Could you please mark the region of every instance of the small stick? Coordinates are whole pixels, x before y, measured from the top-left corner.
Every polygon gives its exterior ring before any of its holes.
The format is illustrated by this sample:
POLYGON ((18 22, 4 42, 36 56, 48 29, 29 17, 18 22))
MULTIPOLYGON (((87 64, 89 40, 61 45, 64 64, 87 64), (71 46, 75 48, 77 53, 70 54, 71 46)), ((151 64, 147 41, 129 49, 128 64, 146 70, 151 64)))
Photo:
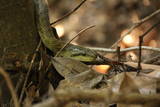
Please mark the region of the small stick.
MULTIPOLYGON (((26 87, 29 76, 34 62, 37 54, 35 53, 34 53, 29 67, 28 71, 26 75, 22 89, 19 100, 19 102, 21 102, 25 91, 25 87, 26 87)), ((36 51, 37 52, 38 52, 41 45, 41 40, 37 46, 36 51)))
POLYGON ((117 48, 117 50, 118 62, 121 62, 120 49, 119 45, 117 48))
POLYGON ((91 25, 93 26, 89 26, 83 29, 76 35, 69 41, 56 53, 55 57, 57 57, 65 47, 69 45, 71 42, 72 41, 83 33, 87 30, 91 28, 95 27, 95 25, 91 25))
POLYGON ((152 18, 160 13, 160 9, 157 10, 149 15, 150 16, 147 16, 136 23, 132 25, 132 27, 123 35, 121 35, 123 36, 110 47, 113 48, 125 37, 125 36, 132 32, 132 30, 133 30, 145 22, 152 18))
POLYGON ((49 24, 52 25, 53 25, 58 22, 69 16, 77 10, 83 5, 81 4, 83 4, 88 0, 83 0, 80 4, 73 9, 68 13, 63 16, 55 21, 49 24))
MULTIPOLYGON (((92 50, 101 52, 112 53, 116 53, 117 52, 116 49, 105 48, 93 47, 86 47, 92 50)), ((136 47, 125 48, 120 50, 121 53, 130 51, 134 51, 139 50, 139 46, 134 46, 136 47)), ((153 51, 160 52, 160 48, 157 48, 145 46, 141 46, 142 49, 145 50, 149 50, 153 51)))
POLYGON ((138 66, 137 68, 138 70, 137 74, 139 74, 140 70, 142 70, 141 63, 141 58, 142 54, 141 56, 142 51, 141 46, 142 48, 143 38, 142 36, 139 36, 139 53, 138 66))
POLYGON ((143 38, 152 30, 157 26, 160 24, 160 21, 157 22, 157 23, 152 26, 145 32, 139 37, 139 55, 138 68, 138 74, 142 68, 141 67, 141 56, 142 52, 141 54, 142 49, 141 49, 143 41, 143 38))
POLYGON ((4 78, 6 82, 12 97, 14 104, 15 107, 20 107, 16 93, 11 80, 8 74, 1 68, 0 69, 0 73, 4 78))
MULTIPOLYGON (((96 26, 93 25, 88 27, 87 27, 82 30, 75 36, 69 41, 56 53, 55 57, 57 57, 65 47, 69 45, 71 42, 72 41, 77 37, 79 36, 84 32, 89 29, 96 26)), ((50 61, 46 69, 47 72, 52 64, 52 62, 50 61)))

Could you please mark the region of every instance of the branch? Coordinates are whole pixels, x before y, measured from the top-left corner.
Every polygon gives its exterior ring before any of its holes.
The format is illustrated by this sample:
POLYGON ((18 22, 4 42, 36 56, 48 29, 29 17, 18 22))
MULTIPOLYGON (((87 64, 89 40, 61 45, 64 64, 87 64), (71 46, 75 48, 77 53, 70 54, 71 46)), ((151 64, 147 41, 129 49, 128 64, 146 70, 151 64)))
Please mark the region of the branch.
POLYGON ((20 107, 16 93, 11 80, 8 74, 1 68, 0 69, 0 73, 4 78, 10 91, 14 104, 15 107, 20 107))
MULTIPOLYGON (((110 53, 116 53, 116 49, 103 48, 93 47, 87 47, 90 49, 96 51, 110 53)), ((139 50, 139 48, 137 45, 136 47, 132 47, 123 49, 120 50, 121 53, 131 51, 139 50)), ((149 50, 153 51, 160 52, 160 48, 149 47, 147 46, 142 46, 141 48, 144 50, 149 50)))
MULTIPOLYGON (((141 60, 142 50, 141 46, 142 48, 143 39, 147 34, 160 24, 160 21, 157 22, 157 23, 153 25, 146 31, 141 35, 139 37, 139 54, 138 67, 136 67, 140 70, 142 69, 141 66, 141 60)), ((139 72, 140 72, 141 71, 139 71, 139 72)))
POLYGON ((87 30, 96 26, 93 25, 91 26, 89 26, 83 29, 70 40, 65 44, 64 45, 56 54, 55 57, 59 55, 65 47, 69 45, 72 41, 83 33, 87 30))
MULTIPOLYGON (((27 84, 30 73, 34 62, 37 54, 35 52, 32 57, 32 58, 28 71, 26 75, 22 89, 19 100, 19 102, 21 102, 25 91, 25 88, 27 84)), ((41 45, 41 40, 37 46, 36 50, 34 51, 38 52, 41 45)))
POLYGON ((49 24, 52 25, 53 25, 58 22, 69 16, 81 7, 79 6, 83 6, 81 5, 83 4, 88 0, 84 0, 77 6, 75 7, 77 8, 75 8, 68 13, 63 16, 55 21, 49 24))
POLYGON ((41 103, 33 105, 32 107, 62 107, 69 103, 70 102, 81 100, 83 99, 96 102, 103 102, 107 104, 115 102, 114 103, 132 104, 142 104, 151 102, 158 103, 160 100, 160 96, 159 94, 149 95, 143 95, 135 93, 126 94, 122 93, 116 94, 118 93, 114 93, 109 90, 106 89, 102 90, 81 89, 70 89, 66 90, 58 90, 54 93, 54 97, 47 100, 41 103))
POLYGON ((132 32, 133 29, 134 31, 134 29, 142 24, 152 18, 160 13, 160 9, 157 10, 149 15, 150 16, 147 16, 136 23, 132 25, 132 26, 126 33, 122 35, 123 36, 110 47, 113 48, 125 37, 125 36, 132 32))

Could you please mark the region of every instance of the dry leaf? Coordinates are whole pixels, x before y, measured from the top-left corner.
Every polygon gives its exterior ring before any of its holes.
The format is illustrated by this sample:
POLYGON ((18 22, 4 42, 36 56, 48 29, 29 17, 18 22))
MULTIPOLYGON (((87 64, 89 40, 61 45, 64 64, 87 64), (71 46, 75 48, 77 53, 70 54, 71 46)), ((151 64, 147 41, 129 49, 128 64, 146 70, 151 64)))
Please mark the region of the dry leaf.
POLYGON ((57 88, 74 88, 72 87, 77 88, 92 88, 102 81, 103 77, 103 74, 101 74, 93 70, 86 65, 76 60, 72 59, 59 57, 54 57, 56 58, 53 58, 52 62, 54 65, 56 69, 61 75, 65 77, 65 80, 61 81, 59 87, 57 88))
MULTIPOLYGON (((157 83, 155 78, 158 77, 160 72, 156 71, 153 71, 153 72, 145 74, 146 73, 139 73, 141 74, 137 76, 137 73, 133 72, 122 73, 118 74, 110 80, 107 80, 110 82, 108 82, 110 87, 111 87, 114 92, 118 92, 126 94, 129 93, 135 93, 139 92, 138 93, 147 95, 148 94, 156 94, 157 83)), ((142 107, 145 105, 132 105, 122 104, 118 104, 118 107, 142 107)))
POLYGON ((138 92, 138 88, 133 79, 126 73, 122 73, 118 74, 109 80, 108 81, 109 88, 110 86, 114 93, 115 92, 122 92, 126 93, 133 92, 138 92))
MULTIPOLYGON (((137 85, 135 83, 134 78, 131 78, 130 75, 126 74, 128 73, 123 73, 124 75, 123 74, 123 79, 120 85, 119 93, 120 92, 126 94, 135 93, 139 93, 139 91, 137 85)), ((127 104, 118 104, 117 103, 118 107, 143 107, 141 105, 127 104)))
POLYGON ((130 93, 139 93, 139 91, 137 85, 135 84, 135 80, 134 79, 130 77, 131 76, 126 73, 122 73, 125 75, 123 75, 123 79, 120 85, 120 90, 119 91, 123 93, 127 93, 125 94, 130 93))
POLYGON ((84 64, 76 60, 75 60, 68 58, 58 57, 54 57, 52 60, 52 62, 56 69, 64 78, 76 75, 82 72, 89 70, 88 66, 87 66, 84 64))
POLYGON ((65 80, 61 81, 59 87, 57 88, 74 88, 72 87, 77 88, 92 88, 96 86, 96 85, 102 81, 103 77, 103 75, 99 73, 96 73, 98 72, 91 70, 87 70, 89 71, 86 71, 77 75, 74 76, 70 78, 66 78, 65 80))

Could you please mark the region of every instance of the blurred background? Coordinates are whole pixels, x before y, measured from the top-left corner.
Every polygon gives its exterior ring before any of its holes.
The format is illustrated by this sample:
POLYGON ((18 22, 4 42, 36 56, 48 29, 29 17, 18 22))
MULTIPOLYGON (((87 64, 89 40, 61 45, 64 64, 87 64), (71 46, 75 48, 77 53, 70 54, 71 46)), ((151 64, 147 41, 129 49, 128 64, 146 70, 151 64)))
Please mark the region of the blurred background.
MULTIPOLYGON (((160 1, 156 0, 87 0, 79 9, 70 16, 52 26, 57 29, 58 34, 63 40, 67 41, 71 39, 73 37, 82 29, 88 26, 92 25, 96 25, 97 26, 87 31, 81 36, 74 40, 72 43, 84 46, 97 47, 103 47, 108 48, 112 46, 121 36, 123 34, 127 31, 127 29, 131 27, 134 23, 147 16, 156 10, 160 7, 160 1)), ((64 15, 69 12, 79 4, 82 0, 48 0, 50 22, 54 22, 55 20, 60 18, 64 15)), ((159 15, 157 15, 157 16, 146 22, 134 30, 122 40, 122 42, 118 45, 122 48, 126 48, 139 45, 138 44, 138 37, 142 34, 150 27, 158 21, 159 21, 159 15)), ((160 47, 160 41, 159 43, 160 37, 159 30, 159 26, 146 35, 143 45, 147 46, 156 47, 160 47)), ((137 61, 137 56, 136 52, 129 52, 125 53, 125 56, 130 57, 131 57, 131 60, 137 61)), ((150 56, 151 53, 147 51, 147 52, 144 51, 143 53, 146 58, 146 55, 150 56)))
MULTIPOLYGON (((117 40, 118 40, 122 32, 128 28, 135 22, 147 16, 154 11, 160 7, 160 1, 154 0, 88 0, 81 7, 68 18, 67 18, 53 26, 57 29, 59 34, 63 39, 67 40, 71 38, 82 29, 90 25, 96 25, 96 27, 88 31, 82 36, 73 41, 77 44, 88 46, 105 47, 109 47, 117 40)), ((78 5, 82 0, 48 0, 50 18, 50 22, 54 22, 54 21, 70 11, 78 5)), ((144 28, 139 28, 135 30, 133 35, 138 36, 140 32, 144 32, 149 26, 155 23, 155 22, 159 20, 155 18, 154 19, 149 21, 142 26, 140 26, 144 28)), ((154 37, 158 37, 158 35, 155 31, 154 37)), ((147 42, 149 42, 148 39, 147 42)))

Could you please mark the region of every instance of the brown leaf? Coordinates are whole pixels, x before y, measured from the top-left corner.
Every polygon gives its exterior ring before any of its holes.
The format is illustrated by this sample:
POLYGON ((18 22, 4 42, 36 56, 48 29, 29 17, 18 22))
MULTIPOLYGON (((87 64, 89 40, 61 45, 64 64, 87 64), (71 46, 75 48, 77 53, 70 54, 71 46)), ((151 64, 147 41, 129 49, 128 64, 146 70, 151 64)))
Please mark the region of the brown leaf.
POLYGON ((56 69, 61 75, 65 77, 65 80, 61 81, 59 87, 57 88, 72 88, 70 87, 79 88, 92 88, 98 84, 99 83, 100 83, 103 77, 103 74, 101 74, 91 69, 86 65, 76 60, 70 59, 68 58, 57 57, 53 58, 52 62, 54 65, 56 69))
POLYGON ((130 77, 131 76, 126 73, 124 73, 123 79, 120 86, 120 92, 127 93, 134 93, 132 92, 136 93, 140 93, 139 92, 137 85, 135 84, 135 80, 134 79, 130 77))
POLYGON ((58 88, 67 88, 65 87, 70 88, 74 88, 72 87, 77 88, 92 88, 96 86, 96 85, 102 81, 103 77, 103 75, 99 73, 92 70, 87 70, 89 71, 86 71, 77 75, 73 76, 74 77, 68 78, 66 79, 61 82, 58 88))
POLYGON ((123 73, 117 75, 111 79, 110 79, 108 83, 109 83, 109 85, 112 89, 113 91, 126 93, 127 92, 134 93, 132 92, 137 92, 138 89, 141 94, 155 94, 156 92, 157 85, 156 84, 157 79, 153 77, 157 77, 158 72, 154 71, 152 72, 147 74, 141 73, 137 77, 137 73, 133 72, 123 73))
POLYGON ((139 92, 138 89, 137 85, 135 84, 134 79, 130 77, 127 73, 122 73, 118 74, 111 79, 107 81, 109 81, 108 84, 114 92, 121 92, 126 93, 135 92, 139 92))
MULTIPOLYGON (((133 78, 128 74, 132 74, 131 73, 127 74, 129 73, 122 73, 120 74, 119 74, 112 78, 112 82, 113 81, 111 85, 111 87, 114 91, 117 90, 115 91, 125 94, 123 95, 127 94, 134 93, 139 93, 139 90, 137 84, 135 82, 134 78, 133 78)), ((117 103, 118 107, 143 107, 140 105, 126 104, 124 104, 118 103, 118 105, 117 103)))
POLYGON ((52 62, 56 69, 64 78, 73 76, 85 71, 89 70, 90 68, 84 64, 76 60, 71 59, 69 58, 55 57, 52 59, 52 62))

